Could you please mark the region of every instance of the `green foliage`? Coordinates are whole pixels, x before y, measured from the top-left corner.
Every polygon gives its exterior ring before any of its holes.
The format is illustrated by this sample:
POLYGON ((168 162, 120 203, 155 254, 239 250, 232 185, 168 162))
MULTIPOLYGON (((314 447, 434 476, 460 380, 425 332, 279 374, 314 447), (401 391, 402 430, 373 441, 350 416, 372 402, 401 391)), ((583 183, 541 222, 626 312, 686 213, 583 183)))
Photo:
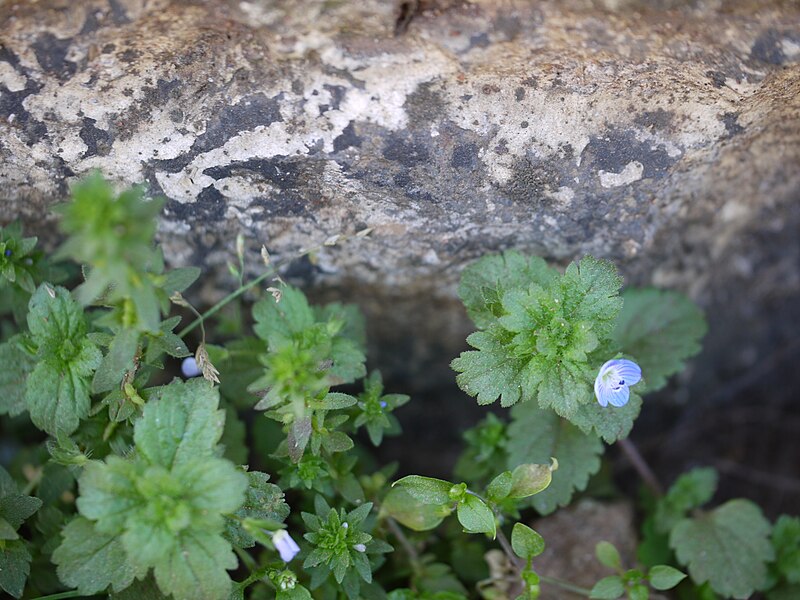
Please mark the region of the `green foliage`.
POLYGON ((36 288, 35 279, 39 279, 37 271, 37 263, 39 259, 39 254, 34 252, 37 241, 36 237, 23 237, 20 225, 16 223, 0 228, 0 289, 3 293, 7 293, 8 288, 16 287, 32 295, 36 288))
POLYGON ((728 502, 713 510, 691 518, 683 519, 675 525, 670 534, 670 545, 675 551, 679 561, 688 566, 689 573, 695 583, 701 584, 708 580, 716 593, 735 598, 747 598, 756 590, 763 588, 767 583, 767 563, 774 558, 774 550, 769 541, 770 525, 757 506, 747 500, 737 499, 728 502))
POLYGON ((24 412, 27 408, 25 397, 26 389, 26 383, 31 372, 35 366, 34 358, 25 347, 21 336, 14 336, 8 342, 0 344, 0 363, 4 367, 0 372, 0 415, 7 414, 11 416, 15 416, 24 412))
POLYGON ((67 289, 60 287, 53 288, 43 283, 31 297, 27 319, 31 342, 36 348, 35 358, 36 364, 27 379, 25 399, 32 420, 36 426, 52 434, 63 433, 70 434, 76 430, 80 421, 88 416, 91 403, 89 379, 101 362, 101 352, 86 336, 87 326, 85 318, 79 306, 71 297, 67 289))
POLYGON ((774 569, 778 577, 782 578, 790 584, 800 584, 800 518, 781 515, 772 529, 771 540, 776 556, 774 569))
POLYGON ((648 391, 655 391, 665 386, 667 378, 683 369, 685 360, 700 351, 700 341, 706 332, 707 328, 703 314, 694 303, 678 293, 649 289, 630 289, 623 293, 624 303, 613 333, 614 340, 622 352, 634 356, 646 377, 648 391))
POLYGON ((383 440, 384 433, 398 434, 401 429, 395 416, 391 413, 397 408, 405 404, 410 400, 409 396, 401 394, 383 394, 383 384, 379 371, 373 371, 364 383, 364 392, 359 394, 358 401, 359 412, 354 421, 355 428, 365 426, 373 446, 379 446, 383 440))
POLYGON ((317 496, 315 504, 316 514, 303 512, 302 517, 309 531, 304 537, 312 544, 312 549, 303 563, 303 567, 312 573, 312 588, 316 587, 326 580, 331 573, 338 584, 342 584, 348 598, 359 598, 360 580, 366 583, 372 583, 372 566, 369 555, 391 552, 393 547, 366 532, 366 520, 372 508, 372 503, 366 503, 348 512, 330 508, 321 497, 317 496))
POLYGON ((544 540, 541 535, 531 528, 522 523, 516 523, 512 529, 511 544, 516 555, 527 560, 539 555, 544 551, 545 545, 544 540))
POLYGON ((77 505, 83 520, 65 531, 65 539, 52 558, 59 566, 59 576, 86 594, 99 592, 102 584, 114 583, 121 590, 130 582, 127 578, 132 572, 138 578, 152 568, 159 588, 165 594, 171 594, 178 600, 186 598, 220 598, 230 590, 231 582, 226 570, 238 565, 230 544, 222 535, 225 523, 223 515, 234 513, 242 506, 248 485, 247 477, 227 461, 214 457, 214 450, 222 432, 224 413, 218 409, 218 394, 206 381, 196 380, 187 383, 174 382, 165 388, 160 398, 149 401, 134 429, 136 454, 130 458, 110 456, 103 462, 88 462, 79 481, 81 494, 77 505), (108 537, 107 544, 78 546, 76 539, 83 536, 89 527, 108 537), (104 563, 117 574, 110 579, 98 579, 92 566, 104 563))
POLYGON ((516 406, 512 411, 513 420, 508 429, 508 466, 513 468, 522 463, 547 463, 552 456, 557 459, 559 467, 552 475, 552 483, 547 489, 532 497, 532 504, 541 514, 548 514, 569 503, 575 491, 580 491, 586 487, 590 475, 594 474, 600 467, 600 456, 603 450, 601 442, 595 437, 583 434, 575 427, 551 412, 539 409, 532 402, 516 406))
POLYGON ((621 280, 610 263, 587 257, 577 264, 570 265, 563 276, 554 276, 548 271, 536 281, 524 276, 525 263, 515 259, 498 261, 496 257, 478 262, 469 268, 483 272, 482 276, 472 275, 467 281, 481 281, 480 285, 472 284, 462 287, 462 298, 471 314, 477 315, 481 329, 466 340, 478 351, 465 352, 451 364, 459 374, 457 381, 463 390, 478 398, 479 404, 488 404, 500 397, 502 406, 510 406, 521 400, 537 399, 541 408, 552 408, 557 414, 569 418, 574 416, 580 406, 593 401, 591 382, 600 363, 590 360, 591 353, 608 343, 615 319, 622 305, 619 295, 621 280), (496 301, 484 285, 491 275, 503 285, 520 284, 508 289, 495 289, 496 301))
POLYGON ((660 499, 656 507, 655 516, 655 525, 658 530, 663 533, 671 531, 677 522, 683 519, 687 512, 704 505, 711 500, 716 489, 718 476, 715 470, 711 468, 697 468, 680 476, 670 488, 664 498, 660 499))
POLYGON ((42 501, 38 498, 33 497, 20 493, 16 484, 7 471, 0 466, 0 588, 6 592, 17 598, 21 597, 30 569, 31 556, 26 547, 24 540, 20 538, 18 531, 22 524, 42 506, 42 501))
POLYGON ((664 590, 668 590, 673 588, 686 578, 686 574, 674 568, 667 565, 656 565, 650 569, 648 576, 651 586, 655 589, 660 591, 664 590))

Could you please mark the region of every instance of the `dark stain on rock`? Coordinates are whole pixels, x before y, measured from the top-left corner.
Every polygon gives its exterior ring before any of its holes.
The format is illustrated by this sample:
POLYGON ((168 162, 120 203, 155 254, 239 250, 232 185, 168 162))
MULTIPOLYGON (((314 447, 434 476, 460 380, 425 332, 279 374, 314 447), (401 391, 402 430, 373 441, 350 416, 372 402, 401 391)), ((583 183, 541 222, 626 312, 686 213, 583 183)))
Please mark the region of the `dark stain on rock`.
POLYGON ((387 137, 382 153, 384 158, 391 161, 395 161, 406 167, 412 167, 428 161, 429 157, 429 153, 427 149, 423 144, 406 139, 401 133, 392 133, 387 137))
POLYGON ((393 182, 397 187, 406 188, 411 185, 412 179, 409 170, 404 170, 393 176, 393 182))
POLYGON ((0 84, 0 119, 8 123, 9 127, 20 132, 22 138, 29 147, 47 137, 47 128, 44 123, 33 118, 23 105, 25 98, 40 91, 43 85, 29 79, 26 83, 26 87, 22 90, 12 92, 4 85, 0 84))
POLYGON ((762 62, 775 65, 782 65, 786 59, 785 55, 782 48, 782 41, 783 35, 775 29, 768 29, 757 38, 751 49, 751 57, 762 62))
POLYGON ((304 172, 304 167, 308 160, 288 159, 284 155, 268 159, 252 159, 232 163, 224 166, 210 167, 204 170, 203 173, 217 180, 235 175, 251 175, 256 174, 282 191, 297 189, 301 186, 304 172))
POLYGON ((413 129, 418 127, 427 125, 433 122, 438 122, 445 109, 445 103, 440 93, 437 89, 437 83, 432 81, 419 84, 415 90, 407 96, 404 104, 404 108, 407 112, 409 117, 409 128, 413 129))
POLYGON ((99 21, 97 17, 97 11, 89 9, 87 12, 85 20, 83 25, 78 35, 84 35, 92 33, 98 30, 101 26, 99 21))
POLYGON ((283 93, 270 98, 261 93, 243 98, 239 103, 232 106, 225 106, 208 121, 205 132, 194 141, 191 151, 196 155, 224 145, 231 138, 244 131, 250 131, 259 126, 268 126, 272 123, 282 121, 280 110, 280 102, 283 97, 283 93))
POLYGON ((218 191, 214 185, 210 185, 202 190, 193 204, 194 210, 193 212, 194 220, 200 220, 210 222, 220 222, 224 219, 226 210, 226 204, 225 199, 222 194, 218 191))
POLYGON ((538 78, 534 76, 530 76, 520 82, 524 85, 533 89, 537 89, 538 87, 538 78))
POLYGON ((455 168, 472 170, 476 168, 478 164, 478 146, 474 143, 458 144, 453 150, 451 161, 451 166, 455 168))
POLYGON ((710 78, 715 88, 720 88, 724 86, 727 78, 724 72, 714 70, 710 70, 706 72, 706 76, 710 78))
POLYGON ((118 54, 118 58, 122 61, 131 64, 135 63, 138 58, 143 54, 138 49, 129 48, 118 54))
POLYGON ((508 183, 500 189, 503 193, 514 202, 527 204, 534 203, 541 203, 545 198, 545 192, 556 192, 563 184, 571 167, 568 163, 555 159, 540 160, 528 158, 523 158, 516 161, 512 168, 512 175, 508 183))
POLYGON ((75 62, 67 60, 66 56, 72 41, 72 38, 60 39, 48 31, 38 35, 36 39, 31 45, 38 62, 42 69, 46 72, 55 76, 61 80, 69 78, 76 72, 77 66, 75 62))
POLYGON ((664 149, 659 147, 653 148, 649 142, 641 142, 637 140, 633 132, 619 129, 609 129, 603 137, 590 137, 590 142, 583 150, 581 161, 581 170, 590 174, 601 170, 611 173, 621 173, 630 162, 637 161, 644 165, 643 178, 653 178, 658 179, 664 177, 674 162, 664 149))
POLYGON ((330 105, 330 109, 335 110, 340 110, 341 103, 346 95, 347 90, 344 86, 327 84, 323 84, 323 88, 328 91, 331 97, 330 105))
POLYGON ((733 112, 726 112, 719 118, 725 126, 727 134, 727 137, 732 137, 745 131, 744 127, 738 124, 738 119, 739 113, 733 112))
POLYGON ((483 32, 478 34, 472 35, 470 38, 468 50, 470 50, 476 47, 481 48, 486 48, 491 44, 489 36, 486 32, 483 32))
POLYGON ((515 91, 515 98, 517 102, 519 102, 523 100, 525 96, 526 90, 522 87, 517 87, 515 91))
POLYGON ((12 66, 16 71, 20 72, 24 72, 24 69, 22 69, 18 56, 12 51, 0 42, 0 60, 6 62, 12 66))
POLYGON ((95 119, 83 117, 83 125, 79 133, 80 137, 87 146, 87 150, 83 153, 83 158, 97 155, 104 156, 110 152, 113 142, 113 136, 110 132, 97 128, 95 119))
POLYGON ((108 0, 111 13, 111 17, 114 24, 119 25, 130 23, 131 21, 124 6, 117 0, 108 0))
POLYGON ((660 108, 653 111, 646 111, 636 116, 634 122, 644 128, 659 130, 667 130, 670 126, 675 113, 660 108))
POLYGON ((342 131, 342 133, 333 140, 333 146, 334 152, 340 152, 351 147, 360 147, 362 143, 362 139, 355 133, 354 121, 350 121, 346 127, 342 131))

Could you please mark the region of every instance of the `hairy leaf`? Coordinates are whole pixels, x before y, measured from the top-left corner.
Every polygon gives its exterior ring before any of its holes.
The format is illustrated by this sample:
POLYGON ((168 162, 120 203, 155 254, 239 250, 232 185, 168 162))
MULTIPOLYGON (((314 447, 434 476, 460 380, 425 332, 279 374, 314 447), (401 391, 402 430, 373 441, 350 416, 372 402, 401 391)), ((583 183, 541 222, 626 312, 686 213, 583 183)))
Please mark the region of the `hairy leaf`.
POLYGON ((234 518, 226 518, 226 528, 225 537, 235 546, 242 548, 247 548, 255 545, 255 540, 242 526, 240 521, 245 518, 260 519, 267 519, 281 524, 289 515, 289 507, 284 500, 283 491, 276 485, 268 483, 269 475, 257 471, 247 472, 248 486, 243 504, 236 512, 234 518))
POLYGON ((15 416, 26 410, 25 393, 27 378, 35 365, 33 358, 23 349, 19 347, 18 338, 13 338, 6 343, 0 344, 0 363, 3 367, 0 371, 0 415, 5 414, 15 416))
POLYGON ((30 570, 31 555, 26 548, 24 542, 20 540, 6 542, 4 546, 0 551, 0 588, 16 598, 21 598, 30 570))
POLYGON ((688 566, 689 573, 695 583, 699 585, 707 581, 718 594, 735 598, 748 598, 754 591, 763 587, 767 580, 767 562, 773 559, 774 551, 769 541, 770 525, 756 505, 743 499, 729 501, 712 511, 693 518, 684 519, 675 525, 670 535, 670 545, 675 551, 679 561, 688 566))

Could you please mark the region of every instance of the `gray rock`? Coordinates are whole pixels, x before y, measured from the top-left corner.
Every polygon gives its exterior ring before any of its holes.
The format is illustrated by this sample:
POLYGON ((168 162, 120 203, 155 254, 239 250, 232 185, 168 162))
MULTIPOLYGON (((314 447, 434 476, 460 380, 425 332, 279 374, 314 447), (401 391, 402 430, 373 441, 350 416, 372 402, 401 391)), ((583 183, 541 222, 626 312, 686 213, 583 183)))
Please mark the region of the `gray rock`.
POLYGON ((367 311, 374 340, 382 341, 377 363, 415 371, 423 382, 441 377, 471 327, 454 299, 459 269, 484 253, 514 246, 562 263, 586 253, 617 260, 629 282, 682 289, 701 302, 718 319, 711 343, 725 349, 742 338, 748 345, 727 362, 738 364, 769 342, 776 321, 763 318, 797 313, 800 246, 800 6, 781 0, 677 1, 590 0, 422 2, 418 16, 383 0, 353 2, 134 0, 44 0, 34 3, 0 0, 0 221, 21 218, 32 233, 51 233, 47 206, 64 198, 70 182, 96 167, 121 185, 145 181, 151 193, 168 197, 159 233, 173 264, 197 264, 217 273, 211 295, 230 284, 222 267, 232 255, 236 233, 246 235, 253 270, 259 266, 258 249, 264 243, 276 257, 285 257, 334 235, 372 227, 372 237, 321 250, 313 262, 301 261, 292 272, 325 294, 357 300, 367 311), (400 16, 406 33, 394 35, 400 16), (735 318, 744 332, 726 326, 735 318))

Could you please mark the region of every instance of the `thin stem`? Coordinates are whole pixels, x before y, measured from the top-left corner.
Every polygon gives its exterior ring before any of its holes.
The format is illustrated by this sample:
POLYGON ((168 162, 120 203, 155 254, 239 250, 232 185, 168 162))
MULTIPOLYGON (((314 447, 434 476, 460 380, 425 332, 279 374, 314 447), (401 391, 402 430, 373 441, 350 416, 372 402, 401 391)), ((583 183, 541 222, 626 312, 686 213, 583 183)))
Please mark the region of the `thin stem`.
POLYGON ((77 590, 68 591, 39 597, 32 600, 60 600, 62 599, 80 597, 82 594, 77 590))
POLYGON ((507 537, 501 527, 497 527, 497 539, 500 545, 514 567, 519 572, 523 569, 524 563, 522 559, 515 554, 511 545, 507 537))
POLYGON ((237 547, 233 547, 239 557, 249 570, 253 571, 258 568, 257 562, 253 558, 249 553, 242 549, 237 547))
POLYGON ((628 439, 622 439, 617 442, 634 468, 639 474, 647 486, 653 491, 656 496, 663 496, 663 489, 656 476, 638 450, 634 443, 628 439))
POLYGON ((547 576, 539 575, 540 580, 543 582, 560 587, 563 589, 582 595, 589 597, 591 594, 591 590, 581 587, 559 579, 547 576))
POLYGON ((390 530, 400 543, 404 550, 408 556, 413 568, 416 571, 419 565, 419 555, 417 551, 405 535, 400 527, 394 519, 390 517, 386 517, 386 522, 390 530))

